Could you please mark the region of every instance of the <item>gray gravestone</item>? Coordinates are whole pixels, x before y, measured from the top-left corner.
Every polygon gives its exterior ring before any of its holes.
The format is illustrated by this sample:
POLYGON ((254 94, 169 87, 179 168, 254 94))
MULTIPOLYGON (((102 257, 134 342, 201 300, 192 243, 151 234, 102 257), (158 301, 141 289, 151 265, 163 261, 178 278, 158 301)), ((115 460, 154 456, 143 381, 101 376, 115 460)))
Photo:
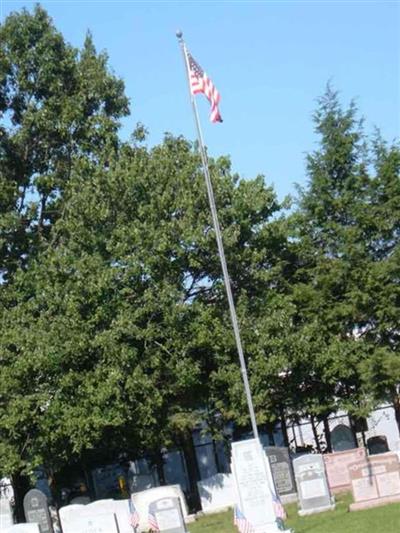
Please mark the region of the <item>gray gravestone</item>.
POLYGON ((289 448, 283 447, 267 446, 265 449, 270 465, 275 486, 279 496, 280 496, 282 501, 289 501, 291 496, 296 497, 296 489, 294 475, 288 449, 289 448))
POLYGON ((369 438, 367 441, 367 447, 370 455, 374 455, 389 452, 389 449, 386 437, 384 436, 376 436, 369 438))
POLYGON ((323 458, 320 454, 310 454, 298 458, 293 461, 293 464, 298 492, 300 506, 299 513, 300 516, 331 510, 335 508, 334 500, 332 499, 328 485, 323 458))
POLYGON ((171 497, 172 498, 164 498, 151 502, 149 506, 149 514, 155 522, 159 531, 164 533, 187 533, 180 503, 180 499, 171 497))
POLYGON ((41 533, 54 533, 54 532, 50 515, 47 497, 43 493, 37 489, 32 489, 25 495, 23 503, 26 521, 29 523, 37 523, 41 533))

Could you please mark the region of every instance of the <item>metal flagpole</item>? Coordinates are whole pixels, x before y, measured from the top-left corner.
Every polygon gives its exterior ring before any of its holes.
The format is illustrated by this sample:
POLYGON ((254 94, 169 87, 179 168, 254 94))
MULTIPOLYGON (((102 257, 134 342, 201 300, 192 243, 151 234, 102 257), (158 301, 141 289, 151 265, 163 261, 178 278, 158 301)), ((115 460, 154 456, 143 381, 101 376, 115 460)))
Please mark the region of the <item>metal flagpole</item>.
POLYGON ((187 77, 190 96, 196 127, 204 175, 206 183, 208 196, 218 248, 219 255, 223 273, 225 287, 229 304, 230 314, 239 357, 242 377, 244 385, 254 438, 259 439, 252 398, 248 378, 246 364, 243 352, 238 322, 232 293, 231 284, 228 272, 221 233, 210 175, 207 157, 205 150, 202 132, 195 98, 190 89, 190 72, 186 46, 183 39, 182 32, 178 31, 176 34, 182 49, 187 77))

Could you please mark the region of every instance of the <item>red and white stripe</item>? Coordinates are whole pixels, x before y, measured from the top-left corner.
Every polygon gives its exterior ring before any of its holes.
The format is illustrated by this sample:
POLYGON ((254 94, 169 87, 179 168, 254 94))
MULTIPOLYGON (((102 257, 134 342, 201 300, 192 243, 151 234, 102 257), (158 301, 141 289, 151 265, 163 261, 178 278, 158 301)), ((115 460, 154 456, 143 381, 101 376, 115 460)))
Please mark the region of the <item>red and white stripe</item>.
POLYGON ((235 505, 234 512, 234 524, 237 528, 239 532, 240 533, 254 533, 254 529, 247 519, 245 517, 241 512, 237 505, 236 507, 235 505))
POLYGON ((153 532, 157 532, 160 531, 158 523, 156 518, 154 514, 150 512, 149 511, 148 518, 148 525, 150 526, 150 530, 153 532))
POLYGON ((140 518, 135 506, 131 498, 130 497, 129 502, 130 524, 134 529, 135 531, 138 527, 140 522, 140 518))
POLYGON ((195 95, 200 93, 204 94, 210 103, 211 107, 210 118, 211 122, 223 122, 219 110, 220 94, 212 81, 197 63, 190 54, 188 54, 190 89, 192 94, 195 95))

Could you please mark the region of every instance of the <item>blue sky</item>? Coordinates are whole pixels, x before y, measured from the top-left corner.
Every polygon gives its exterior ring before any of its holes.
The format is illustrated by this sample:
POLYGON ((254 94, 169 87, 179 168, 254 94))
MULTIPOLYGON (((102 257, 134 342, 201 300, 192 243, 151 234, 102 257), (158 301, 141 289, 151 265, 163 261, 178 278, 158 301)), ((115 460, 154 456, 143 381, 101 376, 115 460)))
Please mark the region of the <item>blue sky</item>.
MULTIPOLYGON (((80 46, 88 29, 92 31, 97 49, 107 49, 113 71, 125 80, 127 94, 130 98, 132 115, 124 122, 122 134, 126 138, 140 120, 150 131, 149 143, 158 143, 166 130, 193 139, 195 134, 182 59, 175 34, 176 29, 182 28, 189 49, 217 86, 222 96, 221 107, 224 123, 213 125, 208 122, 208 105, 203 100, 199 104, 205 138, 211 154, 230 154, 235 172, 248 179, 259 173, 266 175, 266 182, 273 184, 280 198, 289 193, 294 193, 294 182, 305 184, 305 153, 313 149, 316 141, 311 116, 318 96, 322 94, 329 79, 338 90, 345 105, 354 97, 366 122, 367 132, 378 126, 386 139, 391 140, 400 135, 400 3, 385 1, 241 1, 154 2, 120 1, 54 1, 41 3, 53 18, 57 27, 73 45, 80 46)), ((33 6, 31 2, 0 0, 2 20, 11 11, 33 6)))

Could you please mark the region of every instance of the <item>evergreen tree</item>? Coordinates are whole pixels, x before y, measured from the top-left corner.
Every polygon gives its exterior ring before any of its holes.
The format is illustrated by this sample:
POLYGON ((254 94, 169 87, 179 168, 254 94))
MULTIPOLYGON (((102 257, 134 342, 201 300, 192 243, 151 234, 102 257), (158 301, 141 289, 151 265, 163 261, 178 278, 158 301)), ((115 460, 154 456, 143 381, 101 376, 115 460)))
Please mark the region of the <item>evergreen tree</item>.
POLYGON ((308 413, 319 418, 322 412, 324 418, 332 411, 342 408, 357 416, 367 415, 371 407, 371 399, 365 392, 360 364, 368 357, 368 351, 358 337, 364 326, 366 318, 360 307, 359 303, 364 296, 369 260, 367 244, 364 238, 362 220, 368 205, 371 179, 368 174, 368 152, 361 122, 357 120, 357 109, 353 103, 346 111, 341 106, 337 94, 329 85, 326 92, 320 100, 314 119, 320 142, 319 148, 307 156, 308 186, 300 192, 299 207, 292 219, 294 242, 298 255, 299 268, 294 277, 293 298, 297 308, 297 323, 302 324, 317 323, 321 342, 320 346, 316 345, 308 352, 312 368, 317 363, 320 372, 315 375, 314 384, 306 394, 314 406, 308 413))

